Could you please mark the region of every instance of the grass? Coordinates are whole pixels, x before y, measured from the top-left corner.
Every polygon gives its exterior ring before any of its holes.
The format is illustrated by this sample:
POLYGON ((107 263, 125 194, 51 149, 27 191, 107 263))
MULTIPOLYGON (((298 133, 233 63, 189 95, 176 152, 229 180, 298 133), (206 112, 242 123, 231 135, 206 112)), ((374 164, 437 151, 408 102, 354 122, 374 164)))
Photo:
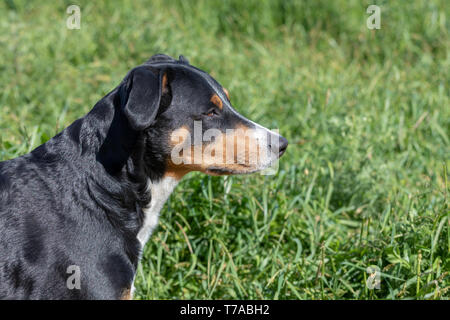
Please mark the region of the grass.
POLYGON ((0 159, 5 160, 28 152, 83 115, 126 74, 128 70, 159 51, 175 56, 183 54, 195 65, 209 72, 230 91, 232 103, 241 113, 270 128, 277 128, 291 143, 276 176, 211 177, 192 172, 181 182, 163 210, 160 225, 147 245, 136 281, 136 299, 448 299, 450 284, 450 224, 449 195, 450 123, 449 72, 450 68, 449 7, 447 1, 304 1, 192 1, 108 2, 100 5, 90 1, 76 1, 82 12, 81 30, 68 30, 65 26, 67 15, 65 11, 72 1, 45 4, 8 0, 0 3, 0 159), (377 3, 381 8, 381 30, 368 30, 366 7, 377 3), (378 267, 381 273, 380 290, 366 287, 369 265, 378 267))

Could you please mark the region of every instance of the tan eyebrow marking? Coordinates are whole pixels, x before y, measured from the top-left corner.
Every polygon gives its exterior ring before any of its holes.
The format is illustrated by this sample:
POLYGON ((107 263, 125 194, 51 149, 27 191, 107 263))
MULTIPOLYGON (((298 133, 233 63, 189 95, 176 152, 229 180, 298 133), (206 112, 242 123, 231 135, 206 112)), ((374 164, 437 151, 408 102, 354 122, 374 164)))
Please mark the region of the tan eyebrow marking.
POLYGON ((229 93, 227 89, 226 88, 222 88, 228 99, 229 100, 230 100, 229 93))
POLYGON ((211 97, 210 101, 216 105, 219 109, 222 109, 223 108, 223 104, 222 101, 217 94, 215 94, 211 97))
POLYGON ((164 94, 168 92, 168 88, 167 86, 168 82, 167 75, 168 74, 164 73, 162 79, 162 93, 164 94))

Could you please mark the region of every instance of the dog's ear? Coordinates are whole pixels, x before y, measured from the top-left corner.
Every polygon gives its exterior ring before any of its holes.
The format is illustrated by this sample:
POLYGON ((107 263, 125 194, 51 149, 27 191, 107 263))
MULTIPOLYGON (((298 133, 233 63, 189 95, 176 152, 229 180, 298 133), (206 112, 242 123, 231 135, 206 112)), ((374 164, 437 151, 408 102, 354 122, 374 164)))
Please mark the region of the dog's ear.
POLYGON ((123 112, 127 119, 130 125, 134 130, 141 131, 149 127, 154 121, 159 109, 162 95, 168 92, 168 78, 165 70, 155 70, 153 71, 149 68, 140 67, 135 69, 129 74, 121 91, 121 102, 123 112))
POLYGON ((181 55, 179 57, 179 61, 184 64, 189 65, 189 61, 185 56, 181 55))
POLYGON ((176 60, 169 56, 164 54, 155 54, 144 63, 149 64, 163 62, 176 62, 176 60))

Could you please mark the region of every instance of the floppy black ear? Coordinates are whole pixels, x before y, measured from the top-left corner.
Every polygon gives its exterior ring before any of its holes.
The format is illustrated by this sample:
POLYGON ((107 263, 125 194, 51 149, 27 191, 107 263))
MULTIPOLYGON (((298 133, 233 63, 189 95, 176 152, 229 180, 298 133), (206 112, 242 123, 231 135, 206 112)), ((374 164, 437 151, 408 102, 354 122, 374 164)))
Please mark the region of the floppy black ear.
POLYGON ((122 98, 123 112, 133 129, 139 131, 146 129, 151 125, 157 115, 161 100, 161 96, 167 85, 167 76, 164 71, 160 71, 156 74, 149 69, 140 67, 132 71, 128 77, 125 89, 127 93, 125 98, 122 98))

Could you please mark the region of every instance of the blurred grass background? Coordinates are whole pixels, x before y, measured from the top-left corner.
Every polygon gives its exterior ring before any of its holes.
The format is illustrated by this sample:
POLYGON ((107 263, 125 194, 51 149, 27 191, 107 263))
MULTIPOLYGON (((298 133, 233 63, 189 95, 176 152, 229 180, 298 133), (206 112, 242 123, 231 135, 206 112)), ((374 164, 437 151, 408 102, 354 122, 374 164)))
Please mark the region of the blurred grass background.
POLYGON ((448 298, 450 285, 450 229, 448 168, 450 155, 449 46, 449 5, 447 1, 314 1, 214 0, 192 1, 174 0, 93 2, 87 1, 36 2, 7 0, 0 3, 0 160, 6 160, 28 152, 89 111, 96 102, 119 83, 128 70, 155 54, 184 55, 195 65, 209 72, 230 91, 232 104, 244 115, 270 128, 277 128, 291 143, 276 176, 212 177, 193 173, 184 178, 166 205, 158 228, 147 245, 136 281, 137 299, 431 299, 448 298), (75 3, 81 7, 81 30, 66 29, 66 7, 75 3), (366 9, 371 3, 381 6, 381 30, 368 30, 366 9), (380 290, 371 290, 365 285, 369 275, 365 269, 372 264, 381 270, 380 290))

